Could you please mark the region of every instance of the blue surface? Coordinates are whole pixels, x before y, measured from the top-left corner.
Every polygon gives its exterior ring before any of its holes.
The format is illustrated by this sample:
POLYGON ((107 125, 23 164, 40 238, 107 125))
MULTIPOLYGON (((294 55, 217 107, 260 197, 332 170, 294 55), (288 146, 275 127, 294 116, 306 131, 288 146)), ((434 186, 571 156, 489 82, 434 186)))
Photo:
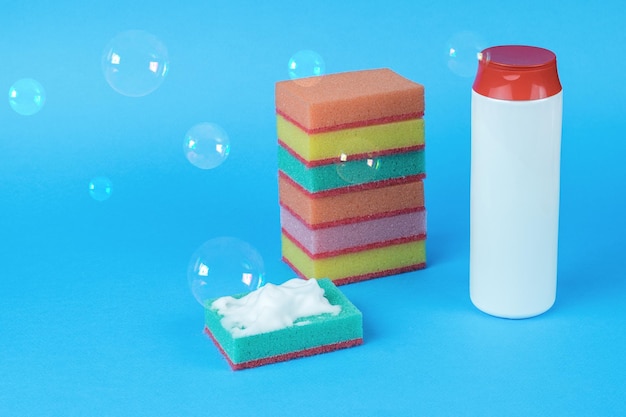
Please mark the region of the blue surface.
POLYGON ((453 416, 624 415, 626 382, 626 312, 624 186, 626 168, 623 162, 626 96, 623 24, 626 10, 619 1, 593 5, 552 1, 502 2, 440 2, 388 1, 363 5, 359 1, 193 2, 78 2, 18 1, 2 3, 0 91, 7 91, 18 78, 35 78, 46 88, 47 102, 37 115, 21 116, 0 100, 0 416, 218 416, 231 415, 453 416), (356 348, 234 373, 202 332, 203 312, 187 288, 186 267, 192 252, 209 238, 230 234, 249 242, 263 254, 269 280, 279 283, 295 275, 280 260, 273 87, 276 81, 287 78, 287 61, 299 49, 314 49, 325 59, 327 72, 388 67, 426 86, 428 249, 429 266, 426 270, 341 287, 364 315, 365 344, 356 348), (472 307, 468 294, 470 95, 472 77, 461 77, 448 69, 446 40, 467 30, 491 45, 522 42, 555 50, 564 89, 559 285, 556 306, 543 316, 521 322, 488 317, 472 307), (103 48, 112 37, 126 29, 142 29, 157 35, 168 48, 172 68, 160 88, 148 96, 133 99, 116 93, 105 81, 99 64, 103 48), (189 164, 182 153, 183 136, 190 127, 204 121, 218 123, 230 134, 232 150, 224 165, 205 172, 189 164), (100 203, 89 197, 89 180, 105 174, 113 183, 112 198, 100 203))

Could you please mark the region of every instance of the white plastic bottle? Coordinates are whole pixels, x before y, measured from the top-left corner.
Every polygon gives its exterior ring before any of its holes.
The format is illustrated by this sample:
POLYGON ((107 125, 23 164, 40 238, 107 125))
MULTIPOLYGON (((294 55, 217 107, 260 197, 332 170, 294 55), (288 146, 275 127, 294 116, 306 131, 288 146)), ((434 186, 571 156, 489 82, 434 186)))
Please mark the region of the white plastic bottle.
POLYGON ((556 292, 560 175, 560 153, 562 117, 562 90, 557 71, 555 54, 543 48, 516 45, 490 47, 479 54, 479 65, 472 91, 470 240, 470 298, 477 308, 491 315, 514 319, 536 316, 550 309, 555 300, 556 292))

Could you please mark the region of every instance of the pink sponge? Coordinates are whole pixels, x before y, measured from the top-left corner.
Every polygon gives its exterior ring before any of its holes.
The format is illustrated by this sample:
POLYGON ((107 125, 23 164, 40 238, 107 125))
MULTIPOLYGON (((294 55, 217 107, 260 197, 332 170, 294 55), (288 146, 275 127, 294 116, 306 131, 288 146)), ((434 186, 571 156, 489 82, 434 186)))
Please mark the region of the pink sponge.
POLYGON ((306 252, 315 257, 324 257, 384 246, 410 238, 425 238, 426 228, 426 210, 420 209, 407 213, 335 226, 313 229, 308 226, 302 221, 292 214, 288 209, 281 207, 280 213, 283 232, 293 241, 297 241, 306 252))

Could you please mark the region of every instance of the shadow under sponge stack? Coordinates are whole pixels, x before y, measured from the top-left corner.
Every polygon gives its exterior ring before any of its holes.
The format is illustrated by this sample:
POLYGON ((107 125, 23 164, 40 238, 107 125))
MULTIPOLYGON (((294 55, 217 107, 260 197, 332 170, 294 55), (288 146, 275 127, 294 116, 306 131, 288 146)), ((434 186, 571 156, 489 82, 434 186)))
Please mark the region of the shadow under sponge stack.
POLYGON ((278 82, 276 86, 279 186, 282 252, 283 260, 303 278, 329 278, 338 285, 424 268, 426 264, 425 244, 426 232, 423 179, 425 175, 424 144, 424 87, 405 78, 388 69, 378 69, 326 75, 318 77, 278 82))

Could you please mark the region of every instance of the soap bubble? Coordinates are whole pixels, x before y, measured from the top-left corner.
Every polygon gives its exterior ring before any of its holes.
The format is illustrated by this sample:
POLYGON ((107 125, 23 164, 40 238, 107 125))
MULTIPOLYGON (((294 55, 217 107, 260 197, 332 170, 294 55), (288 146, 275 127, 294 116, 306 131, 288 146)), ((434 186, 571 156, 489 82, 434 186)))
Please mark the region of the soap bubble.
MULTIPOLYGON (((381 165, 381 159, 374 152, 358 153, 346 150, 340 151, 335 163, 336 171, 339 177, 348 184, 359 184, 373 181, 377 179, 381 165)), ((355 137, 354 142, 358 142, 362 144, 362 149, 368 149, 372 150, 376 149, 376 144, 370 140, 362 137, 355 137)))
POLYGON ((481 37, 475 33, 470 31, 463 31, 453 35, 447 42, 445 51, 448 68, 455 74, 462 77, 472 77, 476 75, 478 64, 478 57, 480 52, 485 48, 485 44, 481 37))
POLYGON ((92 198, 97 201, 101 202, 109 199, 112 193, 112 183, 107 177, 103 176, 99 176, 92 179, 89 184, 89 193, 92 198))
POLYGON ((19 114, 27 116, 32 115, 40 111, 45 103, 46 97, 45 90, 39 82, 30 78, 24 78, 15 82, 9 89, 9 103, 13 110, 19 114))
POLYGON ((169 68, 169 63, 167 49, 159 39, 146 31, 136 30, 129 30, 121 33, 114 37, 106 46, 102 57, 102 69, 106 80, 113 89, 124 96, 139 97, 147 95, 157 89, 163 82, 169 68))
POLYGON ((314 51, 308 50, 303 50, 295 53, 290 59, 288 65, 288 69, 290 78, 293 79, 323 75, 325 71, 325 64, 323 59, 319 54, 314 51))
POLYGON ((233 237, 219 237, 207 241, 194 252, 188 264, 187 273, 188 284, 195 298, 201 305, 206 307, 207 301, 223 296, 240 294, 256 290, 265 284, 264 266, 261 255, 248 243, 233 237))
POLYGON ((290 59, 288 63, 288 71, 290 79, 296 80, 296 82, 305 86, 309 86, 315 84, 320 79, 310 78, 307 77, 317 77, 325 74, 325 63, 322 57, 314 51, 308 50, 302 50, 295 53, 290 59))
POLYGON ((381 160, 377 157, 371 156, 355 160, 351 160, 344 155, 342 155, 343 160, 337 162, 336 167, 338 175, 348 184, 360 184, 375 181, 377 177, 381 164, 381 160))
POLYGON ((194 126, 186 133, 184 141, 183 148, 186 158, 195 166, 202 169, 212 169, 222 164, 226 159, 230 152, 230 143, 227 133, 219 126, 212 123, 201 123, 194 126))

